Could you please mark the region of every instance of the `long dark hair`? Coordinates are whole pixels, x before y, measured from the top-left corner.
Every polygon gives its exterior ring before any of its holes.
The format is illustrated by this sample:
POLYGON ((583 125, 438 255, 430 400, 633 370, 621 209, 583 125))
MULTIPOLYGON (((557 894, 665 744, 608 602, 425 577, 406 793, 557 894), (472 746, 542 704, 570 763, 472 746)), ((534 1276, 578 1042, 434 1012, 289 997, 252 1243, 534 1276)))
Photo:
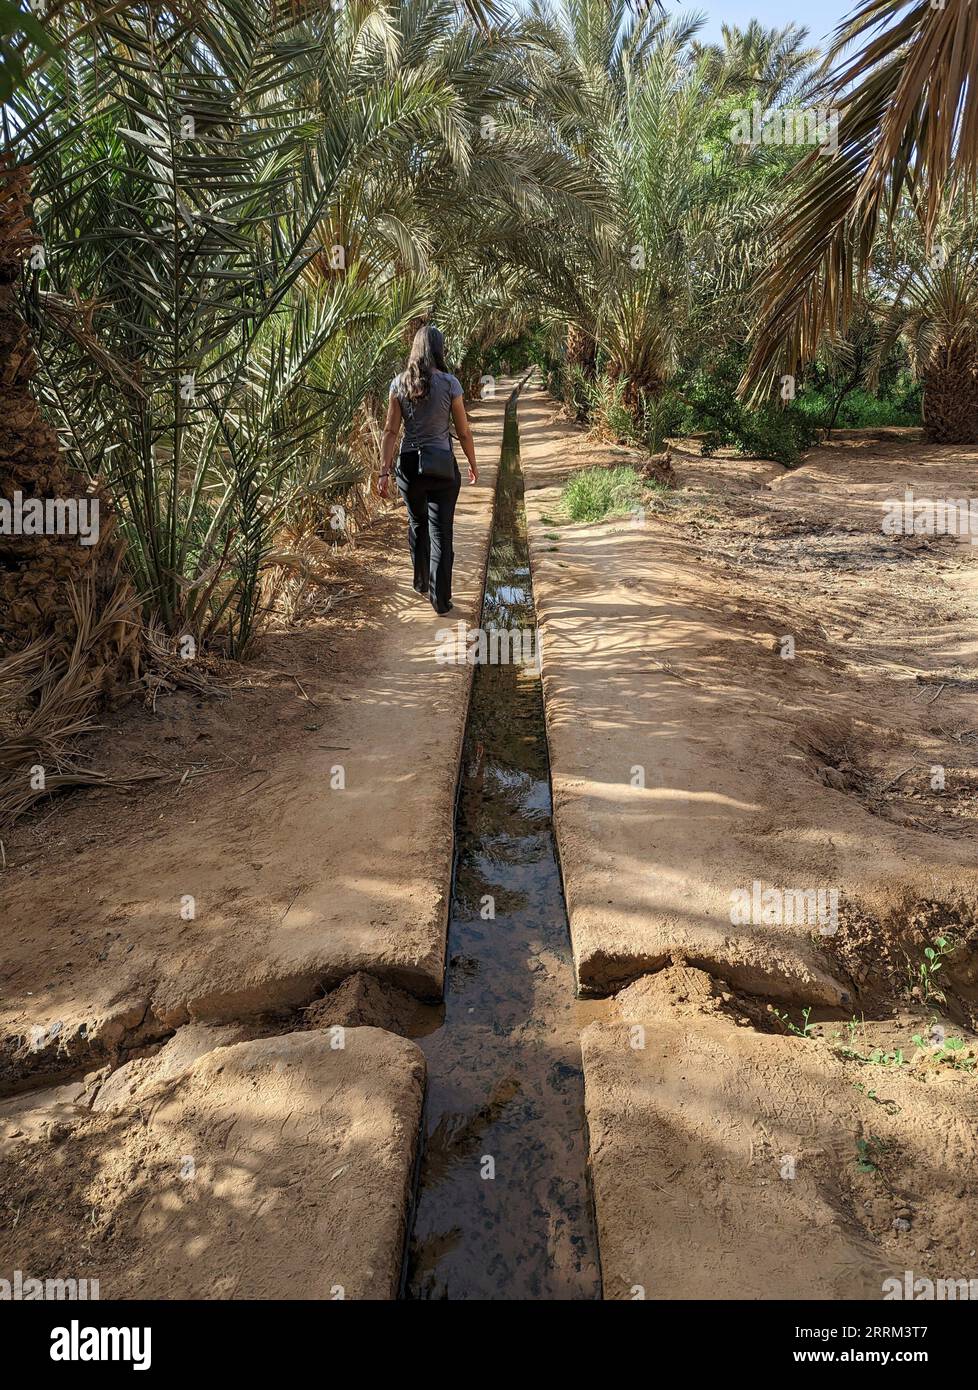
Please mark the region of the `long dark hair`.
POLYGON ((398 381, 398 395, 412 402, 424 399, 429 393, 433 370, 447 372, 444 337, 440 330, 430 323, 418 329, 413 341, 406 367, 398 381))

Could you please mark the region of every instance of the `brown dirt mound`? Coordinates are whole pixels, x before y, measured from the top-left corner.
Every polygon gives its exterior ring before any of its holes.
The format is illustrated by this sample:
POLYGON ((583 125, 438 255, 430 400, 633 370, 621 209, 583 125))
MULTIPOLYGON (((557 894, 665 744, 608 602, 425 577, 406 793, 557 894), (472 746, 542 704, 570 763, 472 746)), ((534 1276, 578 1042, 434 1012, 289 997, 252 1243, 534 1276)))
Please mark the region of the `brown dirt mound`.
MULTIPOLYGON (((978 451, 931 448, 901 438, 817 450, 793 473, 763 461, 701 458, 677 444, 669 450, 678 483, 637 526, 619 521, 561 525, 556 546, 550 540, 560 487, 573 469, 619 459, 557 419, 543 394, 531 389, 520 402, 521 439, 534 587, 540 623, 557 829, 579 984, 606 993, 663 964, 676 951, 749 993, 801 1004, 869 1009, 909 999, 905 959, 930 945, 921 936, 944 918, 953 950, 968 951, 978 910, 973 789, 978 772, 973 690, 978 679, 978 551, 951 538, 889 536, 881 529, 887 501, 912 485, 919 495, 970 495, 978 451), (835 895, 835 911, 811 911, 820 894, 835 895)), ((971 997, 946 968, 960 1021, 974 1018, 971 997)))
POLYGON ((98 1279, 102 1298, 284 1299, 387 1298, 396 1297, 424 1086, 424 1058, 415 1044, 370 1027, 347 1030, 342 1049, 318 1031, 218 1047, 181 1069, 94 1113, 65 1093, 0 1106, 0 1277, 98 1279))

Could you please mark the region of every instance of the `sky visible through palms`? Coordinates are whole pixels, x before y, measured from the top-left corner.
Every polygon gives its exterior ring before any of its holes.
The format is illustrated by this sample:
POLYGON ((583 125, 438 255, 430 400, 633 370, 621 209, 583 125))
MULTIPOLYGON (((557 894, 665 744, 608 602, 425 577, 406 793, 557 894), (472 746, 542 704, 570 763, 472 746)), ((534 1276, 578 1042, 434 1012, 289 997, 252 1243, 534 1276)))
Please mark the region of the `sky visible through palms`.
MULTIPOLYGON (((724 24, 746 29, 753 19, 768 29, 779 29, 792 22, 807 29, 811 43, 827 49, 829 40, 844 18, 856 8, 855 0, 821 0, 817 7, 785 5, 784 0, 703 0, 699 3, 687 4, 671 0, 663 0, 667 17, 698 15, 704 20, 698 37, 701 42, 720 42, 724 24)), ((515 10, 522 8, 519 0, 507 0, 509 7, 515 10)))
POLYGON ((667 13, 700 13, 706 18, 698 38, 705 42, 720 41, 723 24, 746 29, 752 19, 758 21, 766 28, 779 28, 793 22, 808 29, 810 42, 824 48, 840 23, 855 7, 851 0, 820 0, 817 5, 786 5, 783 0, 716 0, 712 3, 679 6, 667 0, 667 13))

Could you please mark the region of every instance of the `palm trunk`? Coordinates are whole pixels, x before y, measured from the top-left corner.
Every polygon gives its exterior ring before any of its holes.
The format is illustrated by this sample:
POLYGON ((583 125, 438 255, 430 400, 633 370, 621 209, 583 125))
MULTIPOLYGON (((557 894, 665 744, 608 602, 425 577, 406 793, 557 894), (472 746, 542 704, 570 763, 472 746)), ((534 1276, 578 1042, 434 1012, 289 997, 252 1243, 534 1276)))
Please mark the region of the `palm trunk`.
MULTIPOLYGON (((18 491, 23 499, 85 498, 89 492, 87 480, 66 463, 53 428, 45 421, 29 387, 38 365, 29 329, 19 311, 16 288, 25 258, 38 240, 32 226, 28 167, 0 163, 0 498, 13 502, 18 491)), ((99 496, 99 538, 95 544, 83 546, 75 535, 0 535, 0 659, 53 635, 61 648, 72 648, 78 633, 70 596, 90 583, 95 617, 119 589, 119 551, 105 497, 99 496)), ((85 652, 104 689, 112 685, 126 665, 128 675, 135 672, 138 632, 130 625, 118 622, 97 649, 85 652)))
POLYGON ((597 344, 594 337, 578 324, 569 322, 567 329, 566 348, 568 367, 579 367, 588 382, 594 381, 596 373, 597 344))
POLYGON ((607 370, 609 379, 616 384, 623 379, 622 401, 636 423, 640 427, 647 403, 656 399, 662 394, 664 384, 661 378, 647 373, 643 374, 640 368, 633 368, 627 373, 621 364, 611 361, 607 370))
POLYGON ((922 412, 926 438, 931 442, 945 444, 978 444, 978 348, 970 343, 940 347, 932 356, 923 373, 923 399, 922 412))
POLYGON ((567 371, 564 389, 565 404, 570 408, 577 423, 586 425, 590 417, 590 406, 588 398, 588 388, 596 379, 597 344, 594 338, 578 324, 569 321, 567 326, 566 347, 566 359, 567 371))

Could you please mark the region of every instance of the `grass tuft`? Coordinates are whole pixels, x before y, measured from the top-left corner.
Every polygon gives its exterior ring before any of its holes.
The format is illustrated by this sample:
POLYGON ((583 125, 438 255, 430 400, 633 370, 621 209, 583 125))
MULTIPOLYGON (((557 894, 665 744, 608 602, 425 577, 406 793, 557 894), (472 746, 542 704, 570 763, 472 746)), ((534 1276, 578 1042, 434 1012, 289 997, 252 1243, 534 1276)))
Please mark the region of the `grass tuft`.
POLYGON ((625 511, 641 502, 644 483, 632 467, 618 466, 611 468, 590 467, 572 475, 564 487, 561 499, 564 509, 573 521, 597 522, 608 516, 625 511))

